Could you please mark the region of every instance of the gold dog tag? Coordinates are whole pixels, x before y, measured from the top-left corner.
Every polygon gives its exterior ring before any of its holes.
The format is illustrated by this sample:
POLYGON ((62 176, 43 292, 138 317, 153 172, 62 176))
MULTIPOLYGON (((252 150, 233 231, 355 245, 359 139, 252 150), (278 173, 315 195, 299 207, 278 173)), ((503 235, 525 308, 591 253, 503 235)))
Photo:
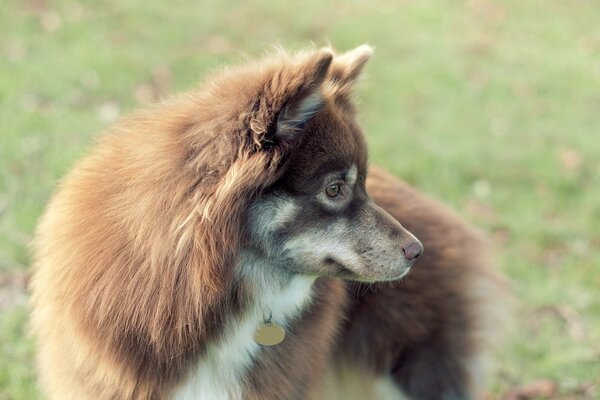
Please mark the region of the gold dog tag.
POLYGON ((284 340, 285 336, 285 332, 283 328, 271 322, 265 322, 260 324, 255 332, 254 337, 254 341, 259 344, 265 346, 272 346, 276 345, 280 343, 284 340))

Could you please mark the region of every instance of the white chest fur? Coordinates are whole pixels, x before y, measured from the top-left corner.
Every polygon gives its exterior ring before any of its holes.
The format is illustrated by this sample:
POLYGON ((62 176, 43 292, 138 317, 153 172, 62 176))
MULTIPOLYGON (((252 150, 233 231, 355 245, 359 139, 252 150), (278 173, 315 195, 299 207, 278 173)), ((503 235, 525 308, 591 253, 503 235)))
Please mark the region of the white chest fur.
POLYGON ((254 294, 250 307, 240 315, 227 321, 219 339, 210 344, 195 369, 175 393, 173 399, 178 400, 234 400, 241 399, 243 389, 242 380, 245 373, 259 354, 261 346, 254 342, 253 337, 258 325, 267 317, 266 313, 270 312, 275 323, 284 327, 298 316, 311 297, 311 291, 315 277, 295 276, 288 279, 279 279, 268 272, 269 267, 251 262, 238 269, 240 279, 252 279, 254 294))

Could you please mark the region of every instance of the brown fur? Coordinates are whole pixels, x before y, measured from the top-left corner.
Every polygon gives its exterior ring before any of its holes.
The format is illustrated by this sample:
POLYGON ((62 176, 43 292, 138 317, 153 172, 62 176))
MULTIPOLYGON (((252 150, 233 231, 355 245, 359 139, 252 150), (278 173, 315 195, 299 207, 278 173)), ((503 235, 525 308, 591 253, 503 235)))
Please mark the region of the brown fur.
MULTIPOLYGON (((93 151, 65 178, 40 222, 36 237, 33 288, 33 329, 39 340, 39 367, 42 386, 55 399, 167 399, 176 385, 183 380, 223 324, 225 317, 242 312, 252 287, 232 281, 233 266, 244 239, 244 214, 250 201, 277 180, 288 168, 299 139, 294 133, 274 142, 272 129, 279 113, 315 90, 321 90, 327 109, 316 118, 331 124, 331 137, 339 142, 346 124, 354 124, 348 90, 367 58, 337 57, 326 49, 292 56, 282 52, 255 63, 214 76, 202 91, 191 92, 122 120, 99 140, 93 151)), ((488 279, 480 258, 482 244, 477 235, 454 215, 383 173, 373 172, 368 188, 375 201, 422 238, 428 254, 402 283, 377 285, 364 295, 362 287, 348 297, 345 282, 325 277, 316 282, 316 299, 290 331, 288 339, 278 347, 265 349, 247 376, 247 398, 307 398, 311 389, 316 397, 335 346, 337 330, 345 330, 339 349, 343 357, 378 372, 392 371, 409 393, 425 393, 418 376, 431 362, 443 364, 435 370, 457 376, 439 381, 469 382, 468 360, 481 351, 474 336, 480 322, 479 299, 472 296, 471 281, 488 279), (342 326, 345 305, 350 299, 349 320, 342 326), (454 368, 445 368, 446 359, 454 368)))

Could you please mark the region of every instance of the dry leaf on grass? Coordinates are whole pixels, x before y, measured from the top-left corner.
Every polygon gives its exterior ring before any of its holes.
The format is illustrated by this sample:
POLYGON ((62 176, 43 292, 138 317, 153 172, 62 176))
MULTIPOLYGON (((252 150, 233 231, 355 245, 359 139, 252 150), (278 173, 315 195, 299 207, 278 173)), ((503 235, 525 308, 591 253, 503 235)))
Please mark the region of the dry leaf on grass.
POLYGON ((577 170, 582 165, 583 159, 580 153, 573 149, 564 149, 560 151, 559 157, 562 165, 565 170, 572 171, 577 170))
POLYGON ((558 389, 558 384, 552 380, 540 379, 531 383, 511 389, 503 395, 503 400, 527 400, 539 398, 548 398, 556 394, 558 389))

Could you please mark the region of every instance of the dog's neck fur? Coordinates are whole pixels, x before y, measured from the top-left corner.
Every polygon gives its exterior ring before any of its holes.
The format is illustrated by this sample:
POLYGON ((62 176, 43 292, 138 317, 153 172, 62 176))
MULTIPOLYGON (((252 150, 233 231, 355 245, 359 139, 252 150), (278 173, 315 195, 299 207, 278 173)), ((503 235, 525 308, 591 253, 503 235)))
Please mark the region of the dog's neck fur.
POLYGON ((261 346, 254 342, 253 336, 259 324, 271 314, 273 322, 285 328, 300 315, 302 309, 308 305, 312 296, 312 287, 316 277, 293 274, 278 267, 253 251, 243 250, 236 268, 235 277, 240 283, 249 288, 249 293, 246 305, 240 314, 226 318, 220 333, 216 335, 214 341, 208 344, 205 352, 196 366, 176 392, 174 398, 178 400, 199 399, 241 399, 244 388, 243 377, 256 358, 260 356, 261 346))

